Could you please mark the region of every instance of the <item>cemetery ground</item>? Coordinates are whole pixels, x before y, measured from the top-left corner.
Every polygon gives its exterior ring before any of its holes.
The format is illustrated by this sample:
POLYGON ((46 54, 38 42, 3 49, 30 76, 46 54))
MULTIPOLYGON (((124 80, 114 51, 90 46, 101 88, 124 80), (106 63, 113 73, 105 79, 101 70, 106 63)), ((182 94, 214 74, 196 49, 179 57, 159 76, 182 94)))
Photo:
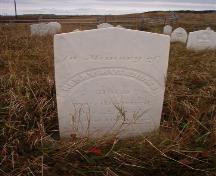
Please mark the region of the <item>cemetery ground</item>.
MULTIPOLYGON (((122 140, 115 139, 110 136, 96 140, 71 138, 67 140, 58 140, 58 125, 54 78, 53 47, 53 36, 39 37, 30 37, 29 25, 13 24, 6 26, 0 24, 0 175, 6 176, 27 175, 31 176, 42 175, 54 176, 59 175, 98 175, 115 176, 119 175, 130 176, 153 175, 157 176, 174 175, 189 176, 196 175, 216 175, 216 51, 209 51, 195 52, 187 50, 185 44, 175 43, 171 44, 170 56, 164 104, 160 129, 146 136, 122 140)), ((209 26, 216 31, 216 14, 182 14, 180 20, 173 27, 184 27, 188 32, 199 29, 204 29, 209 26)), ((145 30, 155 32, 162 32, 163 25, 147 26, 145 30)), ((77 27, 68 25, 63 25, 63 32, 73 31, 77 27)))

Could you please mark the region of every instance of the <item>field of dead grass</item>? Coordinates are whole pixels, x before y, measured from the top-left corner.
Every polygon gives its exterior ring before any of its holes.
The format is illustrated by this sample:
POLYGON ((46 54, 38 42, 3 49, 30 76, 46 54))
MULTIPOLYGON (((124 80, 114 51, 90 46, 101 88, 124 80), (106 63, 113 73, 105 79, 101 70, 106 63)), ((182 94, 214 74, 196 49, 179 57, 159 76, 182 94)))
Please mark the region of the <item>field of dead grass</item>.
MULTIPOLYGON (((91 175, 120 176, 139 176, 150 175, 159 176, 176 175, 183 176, 202 175, 211 176, 216 175, 216 51, 195 52, 186 50, 183 44, 176 43, 171 46, 170 58, 165 98, 160 130, 149 135, 125 140, 109 139, 110 140, 100 139, 93 141, 86 139, 80 139, 58 140, 58 124, 55 95, 53 55, 53 36, 31 38, 28 25, 15 25, 11 24, 7 26, 0 25, 0 175, 7 176, 21 176, 26 175, 33 176, 42 175, 46 176, 69 175, 78 175, 87 176, 91 175)), ((188 23, 189 16, 184 16, 183 20, 177 24, 189 30, 211 26, 207 17, 199 23, 188 23)), ((146 30, 157 32, 162 32, 162 26, 151 26, 146 30)), ((63 31, 71 31, 76 28, 69 25, 63 27, 63 31)))

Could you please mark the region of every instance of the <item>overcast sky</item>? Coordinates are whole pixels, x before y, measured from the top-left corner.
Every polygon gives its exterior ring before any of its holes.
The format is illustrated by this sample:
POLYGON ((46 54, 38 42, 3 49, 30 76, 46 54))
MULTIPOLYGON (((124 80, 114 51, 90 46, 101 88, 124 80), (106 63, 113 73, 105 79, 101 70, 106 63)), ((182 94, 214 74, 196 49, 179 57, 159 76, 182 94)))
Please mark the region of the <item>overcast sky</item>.
MULTIPOLYGON (((47 14, 120 14, 140 12, 148 11, 161 10, 216 10, 216 0, 17 0, 17 8, 18 14, 32 14, 36 13, 47 14)), ((0 15, 9 14, 14 14, 14 10, 13 1, 15 0, 0 0, 0 15)))

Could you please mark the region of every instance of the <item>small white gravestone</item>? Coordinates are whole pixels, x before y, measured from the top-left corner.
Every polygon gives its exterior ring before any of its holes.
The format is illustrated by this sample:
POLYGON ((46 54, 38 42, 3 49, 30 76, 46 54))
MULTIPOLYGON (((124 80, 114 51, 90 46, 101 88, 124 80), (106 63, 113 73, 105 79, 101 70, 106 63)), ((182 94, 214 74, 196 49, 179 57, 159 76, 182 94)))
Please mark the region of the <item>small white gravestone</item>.
POLYGON ((215 31, 211 29, 211 27, 207 27, 206 30, 211 31, 215 31))
POLYGON ((164 26, 163 30, 163 34, 167 35, 171 35, 173 27, 172 29, 172 26, 168 25, 167 25, 165 26, 164 26))
POLYGON ((48 23, 45 23, 33 24, 30 26, 31 34, 32 35, 44 36, 50 34, 55 34, 61 31, 61 24, 57 22, 52 22, 48 23))
POLYGON ((97 26, 98 29, 105 28, 113 27, 114 26, 108 23, 103 23, 98 25, 97 26))
POLYGON ((41 23, 37 24, 34 24, 30 25, 31 35, 37 35, 42 36, 46 34, 48 30, 46 24, 47 23, 41 23))
POLYGON ((190 32, 189 35, 187 45, 187 49, 198 50, 212 49, 216 49, 216 32, 215 32, 211 30, 199 30, 201 31, 190 32))
POLYGON ((75 134, 79 137, 84 137, 88 136, 94 138, 119 132, 118 137, 129 137, 152 131, 159 128, 163 103, 165 87, 165 82, 167 71, 169 54, 170 40, 169 36, 113 27, 111 28, 90 30, 74 33, 75 32, 54 35, 55 72, 58 114, 60 133, 60 137, 70 137, 70 135, 75 134))
POLYGON ((176 29, 172 32, 171 37, 171 42, 179 42, 186 43, 188 35, 186 30, 180 27, 176 29))
POLYGON ((79 32, 80 30, 79 29, 75 29, 75 30, 72 31, 74 32, 79 32))
POLYGON ((125 28, 120 25, 115 26, 119 28, 125 28))
POLYGON ((47 24, 49 29, 48 33, 51 34, 55 34, 61 31, 61 24, 57 22, 50 22, 47 24))

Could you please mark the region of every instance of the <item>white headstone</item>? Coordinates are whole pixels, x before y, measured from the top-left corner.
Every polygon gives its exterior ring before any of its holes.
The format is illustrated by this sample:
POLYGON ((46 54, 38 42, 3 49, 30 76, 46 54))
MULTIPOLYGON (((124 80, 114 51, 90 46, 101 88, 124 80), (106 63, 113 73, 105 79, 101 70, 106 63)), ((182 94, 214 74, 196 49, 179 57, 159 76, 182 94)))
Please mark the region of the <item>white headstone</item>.
POLYGON ((61 31, 61 24, 57 22, 50 22, 47 24, 49 29, 48 33, 51 34, 55 34, 61 31))
POLYGON ((165 27, 164 25, 163 34, 167 35, 171 35, 172 31, 172 26, 168 25, 166 25, 165 27))
POLYGON ((150 132, 158 128, 159 129, 165 88, 165 81, 167 72, 170 42, 170 37, 165 35, 151 33, 118 28, 113 28, 99 29, 79 32, 74 34, 74 32, 55 35, 54 40, 55 70, 55 74, 57 97, 57 101, 60 135, 62 137, 68 137, 72 134, 79 136, 101 137, 101 136, 114 133, 121 131, 117 137, 126 137, 135 136, 145 132, 150 132))
POLYGON ((57 22, 52 22, 48 23, 44 23, 34 24, 30 26, 31 34, 32 35, 44 36, 50 34, 55 34, 61 31, 61 24, 57 22))
POLYGON ((172 32, 171 37, 171 42, 179 42, 186 43, 188 35, 186 30, 180 27, 176 29, 172 32))
POLYGON ((201 31, 190 32, 189 35, 187 45, 187 49, 198 50, 212 49, 216 49, 216 32, 215 32, 211 30, 199 30, 201 31))
POLYGON ((80 30, 79 29, 75 29, 75 30, 72 31, 74 32, 79 32, 80 30))
POLYGON ((97 26, 98 29, 105 28, 112 27, 114 26, 108 23, 103 23, 98 25, 97 26))
POLYGON ((125 28, 120 25, 115 26, 119 28, 125 28))
POLYGON ((31 27, 30 25, 31 35, 37 35, 42 36, 47 34, 48 32, 47 24, 45 23, 40 23, 38 24, 32 24, 31 27))
POLYGON ((211 27, 207 27, 206 30, 213 31, 215 31, 211 29, 211 27))

